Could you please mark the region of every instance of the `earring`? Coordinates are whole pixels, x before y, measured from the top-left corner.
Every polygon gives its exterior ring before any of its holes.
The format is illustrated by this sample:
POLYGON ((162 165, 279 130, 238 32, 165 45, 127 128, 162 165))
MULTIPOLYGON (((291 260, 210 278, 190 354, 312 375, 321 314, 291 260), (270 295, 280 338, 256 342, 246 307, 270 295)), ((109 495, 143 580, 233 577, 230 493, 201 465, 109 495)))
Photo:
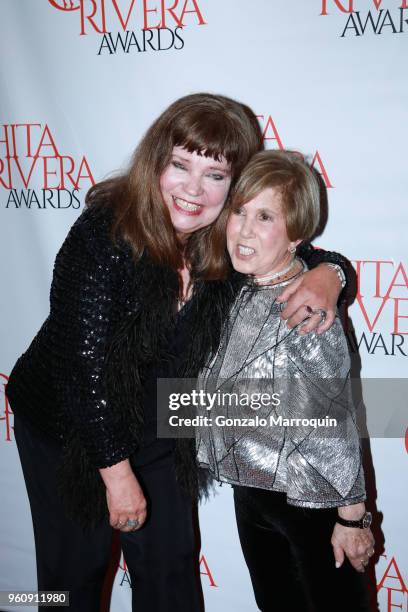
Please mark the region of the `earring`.
POLYGON ((296 246, 293 246, 289 248, 289 252, 292 254, 294 254, 296 251, 296 246))

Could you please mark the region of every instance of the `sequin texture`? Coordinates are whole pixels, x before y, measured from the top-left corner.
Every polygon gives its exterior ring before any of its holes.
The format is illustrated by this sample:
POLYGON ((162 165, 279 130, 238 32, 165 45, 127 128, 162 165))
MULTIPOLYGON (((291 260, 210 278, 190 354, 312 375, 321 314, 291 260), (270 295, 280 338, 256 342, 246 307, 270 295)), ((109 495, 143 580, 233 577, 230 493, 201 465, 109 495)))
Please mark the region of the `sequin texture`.
POLYGON ((123 242, 118 248, 112 243, 110 235, 111 217, 107 212, 88 209, 78 219, 71 229, 56 258, 50 296, 50 314, 28 349, 17 362, 10 376, 7 392, 12 408, 54 439, 65 441, 73 430, 80 431, 81 439, 92 464, 99 468, 115 464, 131 454, 133 445, 129 432, 120 427, 108 405, 107 394, 103 377, 105 356, 114 331, 126 315, 135 309, 134 284, 135 266, 130 249, 123 242))

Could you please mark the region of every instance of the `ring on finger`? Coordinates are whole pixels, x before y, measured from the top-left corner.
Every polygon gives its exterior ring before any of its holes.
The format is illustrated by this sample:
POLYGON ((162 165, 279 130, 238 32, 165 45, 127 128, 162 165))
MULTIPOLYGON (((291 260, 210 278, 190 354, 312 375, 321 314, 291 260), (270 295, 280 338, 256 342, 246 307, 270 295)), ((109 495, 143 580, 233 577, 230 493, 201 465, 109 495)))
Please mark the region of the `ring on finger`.
POLYGON ((326 310, 322 308, 318 308, 314 309, 309 306, 310 305, 305 305, 305 308, 307 312, 309 319, 312 315, 316 315, 315 314, 319 315, 321 319, 321 323, 322 323, 326 320, 327 316, 327 312, 326 310))
POLYGON ((313 314, 317 314, 319 315, 321 319, 321 323, 322 323, 326 320, 327 316, 327 312, 326 310, 321 308, 317 308, 317 309, 312 310, 313 314))
POLYGON ((134 529, 137 529, 139 526, 139 520, 137 519, 128 519, 126 523, 126 526, 130 527, 134 529))

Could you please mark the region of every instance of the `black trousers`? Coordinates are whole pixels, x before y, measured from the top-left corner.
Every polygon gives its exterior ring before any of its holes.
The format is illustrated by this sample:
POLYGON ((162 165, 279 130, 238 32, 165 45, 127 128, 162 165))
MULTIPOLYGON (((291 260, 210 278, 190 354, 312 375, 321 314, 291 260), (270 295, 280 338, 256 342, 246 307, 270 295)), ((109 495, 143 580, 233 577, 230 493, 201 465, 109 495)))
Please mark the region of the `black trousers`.
MULTIPOLYGON (((70 609, 74 612, 98 612, 104 578, 109 564, 113 531, 106 520, 94 530, 88 532, 67 518, 57 494, 56 470, 61 454, 60 447, 23 422, 15 415, 14 430, 30 503, 33 523, 36 552, 38 584, 38 590, 70 590, 70 609)), ((192 503, 180 489, 176 480, 173 453, 168 453, 142 468, 137 474, 148 500, 148 520, 140 530, 130 533, 121 533, 121 544, 132 585, 132 611, 137 612, 197 612, 201 610, 197 560, 192 519, 192 503)))
POLYGON ((263 612, 369 612, 365 574, 357 573, 347 559, 337 570, 330 541, 338 509, 306 509, 287 505, 286 494, 247 487, 234 487, 234 498, 237 523, 241 545, 250 574, 258 608, 263 612))

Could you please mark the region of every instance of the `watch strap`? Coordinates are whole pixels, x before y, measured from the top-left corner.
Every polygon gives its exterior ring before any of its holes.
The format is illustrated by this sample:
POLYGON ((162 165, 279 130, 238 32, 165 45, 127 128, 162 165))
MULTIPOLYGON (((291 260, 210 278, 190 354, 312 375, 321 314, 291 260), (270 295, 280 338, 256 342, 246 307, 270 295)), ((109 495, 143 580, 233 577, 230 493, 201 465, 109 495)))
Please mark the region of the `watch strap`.
POLYGON ((370 512, 365 512, 361 519, 357 520, 347 520, 337 515, 336 521, 343 526, 347 527, 364 529, 370 527, 372 520, 372 516, 370 512))

